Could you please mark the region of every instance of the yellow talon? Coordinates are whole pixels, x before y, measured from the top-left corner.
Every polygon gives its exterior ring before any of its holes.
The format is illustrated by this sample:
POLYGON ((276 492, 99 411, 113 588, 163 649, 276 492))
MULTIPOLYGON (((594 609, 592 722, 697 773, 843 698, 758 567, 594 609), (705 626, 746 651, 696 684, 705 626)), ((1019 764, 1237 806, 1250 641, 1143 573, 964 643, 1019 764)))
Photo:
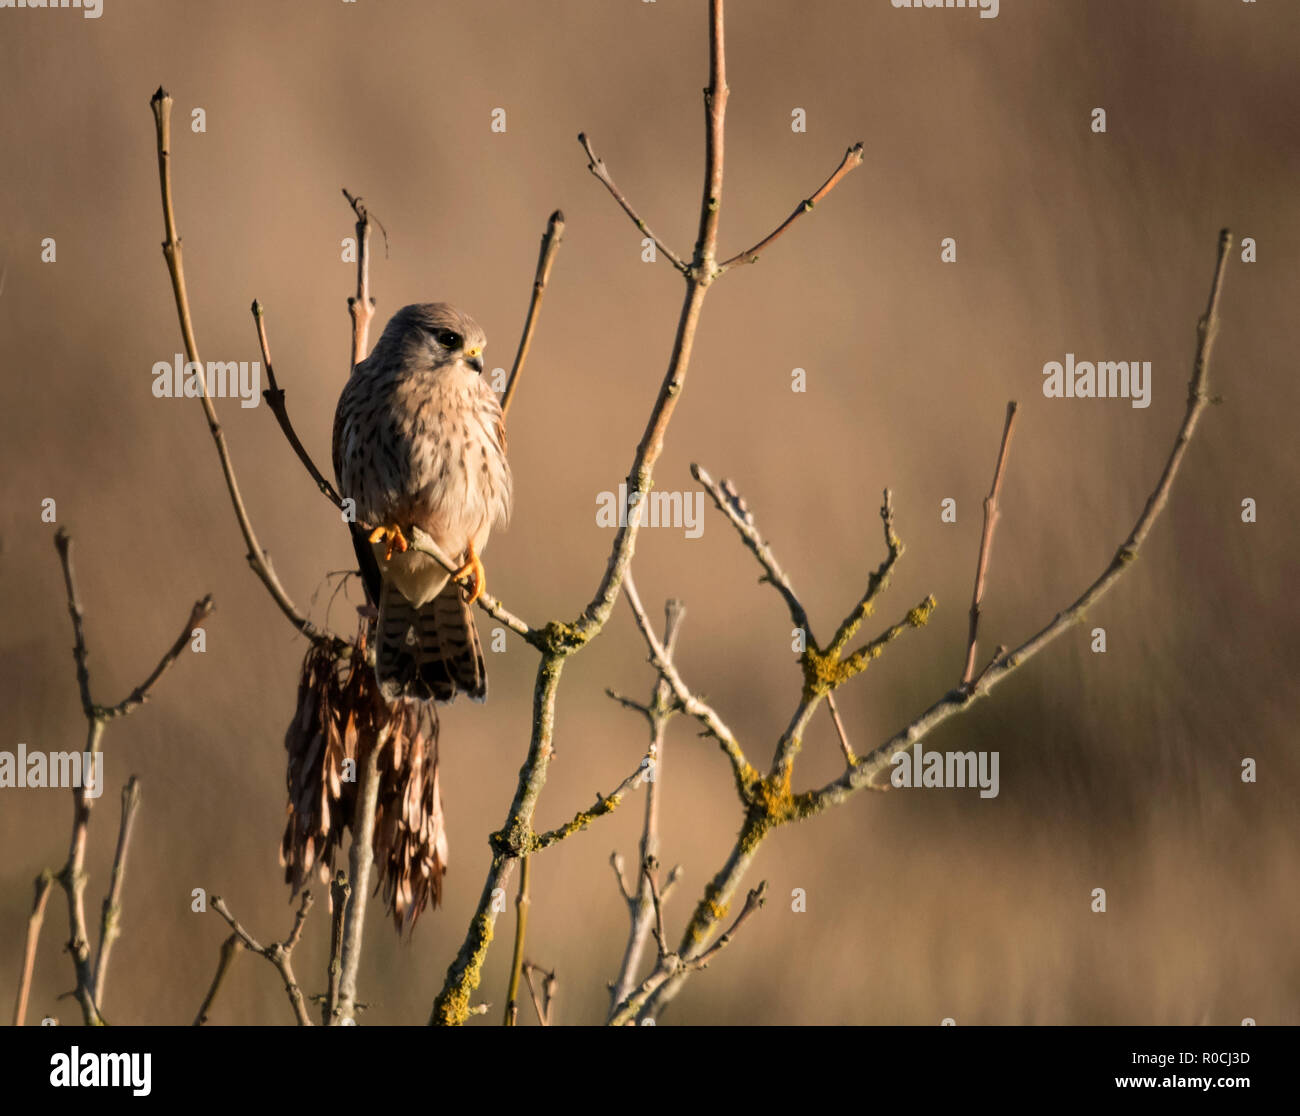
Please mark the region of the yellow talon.
POLYGON ((452 575, 453 579, 458 582, 468 578, 467 588, 470 593, 466 604, 473 604, 482 594, 486 585, 486 578, 484 566, 479 558, 471 541, 467 548, 468 557, 464 565, 452 575))
POLYGON ((409 545, 400 527, 395 524, 391 526, 383 526, 375 528, 368 537, 371 544, 383 541, 387 542, 385 561, 391 560, 394 551, 405 552, 409 545))

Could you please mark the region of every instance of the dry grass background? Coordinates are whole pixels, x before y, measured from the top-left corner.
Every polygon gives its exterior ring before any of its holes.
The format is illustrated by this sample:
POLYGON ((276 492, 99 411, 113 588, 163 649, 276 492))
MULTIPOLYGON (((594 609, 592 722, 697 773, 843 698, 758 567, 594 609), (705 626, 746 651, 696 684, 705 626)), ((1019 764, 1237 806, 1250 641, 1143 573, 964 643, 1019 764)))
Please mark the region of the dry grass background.
MULTIPOLYGON (((870 4, 779 1, 729 11, 730 116, 721 248, 733 253, 764 234, 862 138, 867 163, 757 265, 729 277, 712 295, 657 485, 688 490, 691 460, 739 483, 823 632, 841 616, 880 557, 878 490, 892 485, 907 552, 881 619, 935 591, 940 612, 840 695, 842 712, 860 750, 896 729, 959 676, 980 515, 1008 397, 1022 402, 986 599, 984 645, 1022 640, 1096 576, 1141 509, 1175 432, 1221 224, 1259 242, 1259 263, 1229 267, 1212 383, 1225 402, 1208 412, 1149 549, 1096 613, 1110 651, 1094 656, 1079 630, 927 744, 1001 751, 1001 797, 954 791, 871 796, 773 838, 756 865, 774 897, 727 954, 689 984, 666 1020, 685 1023, 1176 1023, 1300 1023, 1296 714, 1297 299, 1300 8, 1198 0, 1005 3, 998 19, 870 4), (1153 405, 1043 399, 1040 366, 1065 354, 1154 362, 1153 405), (958 238, 959 264, 938 262, 941 237, 958 238), (1108 135, 1087 130, 1092 106, 1108 108, 1108 135), (939 524, 942 497, 959 500, 958 525, 939 524), (1242 757, 1258 759, 1259 783, 1240 783, 1242 757), (1242 497, 1258 500, 1259 523, 1239 522, 1242 497), (1109 913, 1089 913, 1095 886, 1108 889, 1109 913), (808 393, 790 393, 793 367, 809 370, 808 393), (808 110, 807 134, 790 132, 794 106, 808 110), (789 910, 793 887, 807 889, 807 913, 789 910)), ((583 128, 655 230, 688 253, 698 206, 706 54, 704 3, 174 3, 108 0, 98 22, 71 12, 1 12, 1 347, 0 748, 71 749, 83 737, 47 495, 76 539, 97 695, 115 700, 144 674, 200 594, 216 594, 206 655, 184 657, 148 706, 107 734, 108 787, 92 824, 91 910, 106 884, 121 783, 138 771, 145 791, 105 1010, 114 1022, 189 1023, 211 975, 224 925, 189 910, 192 887, 219 892, 259 938, 284 935, 293 917, 275 858, 285 810, 283 734, 302 648, 248 569, 197 403, 153 398, 150 367, 181 348, 164 266, 149 97, 160 81, 176 96, 175 190, 204 359, 257 359, 248 301, 260 297, 297 428, 321 462, 346 364, 351 269, 338 256, 351 219, 338 187, 360 192, 389 229, 392 253, 373 267, 380 323, 404 302, 449 299, 486 326, 489 365, 510 363, 546 214, 561 205, 569 225, 510 432, 518 514, 486 553, 493 591, 529 620, 573 615, 592 593, 612 537, 594 524, 596 493, 618 488, 667 359, 681 290, 668 264, 641 264, 635 233, 588 172, 574 135, 583 128), (38 262, 44 236, 57 237, 58 264, 38 262), (207 134, 187 130, 192 106, 207 110, 207 134), (506 135, 487 127, 496 106, 509 111, 506 135)), ((533 652, 516 641, 490 660, 490 703, 445 711, 442 756, 452 860, 445 906, 402 943, 373 910, 360 988, 375 1023, 423 1023, 482 882, 488 832, 502 821, 526 745, 533 652)), ((677 594, 689 604, 679 662, 762 760, 798 696, 787 617, 726 525, 710 508, 702 539, 644 531, 635 566, 647 606, 677 594)), ((626 925, 605 860, 613 847, 633 855, 640 802, 536 860, 529 956, 560 971, 563 1022, 599 1020, 626 925)), ((538 824, 554 825, 622 778, 643 752, 643 727, 601 691, 647 692, 652 676, 624 605, 603 638, 565 669, 554 763, 538 824)), ((325 573, 352 563, 347 537, 286 446, 268 411, 225 404, 222 416, 259 535, 297 601, 326 617, 325 573)), ((733 838, 739 815, 724 760, 678 721, 664 757, 664 859, 686 866, 669 924, 677 928, 733 838)), ((63 861, 70 811, 66 791, 0 791, 0 1001, 11 1002, 33 874, 63 861)), ((245 957, 217 1008, 216 1022, 286 1023, 291 1016, 271 968, 245 957)), ((31 1014, 70 1017, 65 911, 56 896, 39 957, 31 1014)), ((838 768, 830 721, 819 718, 795 781, 821 781, 838 768)), ((316 991, 328 935, 319 904, 295 963, 316 991)), ((502 1004, 510 948, 498 939, 480 997, 502 1004)), ((337 603, 329 619, 349 632, 351 607, 337 603)))

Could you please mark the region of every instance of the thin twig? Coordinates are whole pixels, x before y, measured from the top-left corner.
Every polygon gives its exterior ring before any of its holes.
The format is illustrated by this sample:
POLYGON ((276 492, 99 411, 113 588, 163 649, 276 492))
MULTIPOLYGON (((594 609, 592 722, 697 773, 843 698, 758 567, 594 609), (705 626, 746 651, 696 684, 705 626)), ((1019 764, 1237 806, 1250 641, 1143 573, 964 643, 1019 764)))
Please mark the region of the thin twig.
MULTIPOLYGON (((477 604, 488 615, 497 620, 531 645, 540 649, 548 647, 548 633, 533 628, 526 622, 505 608, 497 599, 486 593, 481 593, 477 604)), ((460 567, 446 556, 431 537, 417 527, 411 527, 409 549, 431 557, 451 573, 456 573, 460 567)))
POLYGON ((16 996, 13 1026, 24 1026, 38 944, 49 894, 55 882, 55 874, 47 868, 37 876, 34 883, 34 898, 32 911, 29 917, 21 973, 16 996))
POLYGON ((518 1013, 518 1000, 519 986, 524 964, 524 952, 530 896, 531 857, 525 855, 521 860, 520 880, 516 900, 516 931, 503 1025, 511 1027, 516 1025, 518 1013))
POLYGON ((746 759, 742 748, 734 734, 709 705, 695 695, 687 686, 656 636, 642 605, 630 570, 625 574, 623 588, 638 627, 649 648, 651 663, 669 685, 677 701, 685 713, 699 721, 709 735, 714 737, 729 760, 742 797, 748 793, 749 784, 755 773, 746 759))
MULTIPOLYGON (((766 581, 774 587, 785 602, 794 626, 801 630, 806 644, 816 645, 806 610, 768 543, 764 541, 746 503, 730 480, 715 481, 705 469, 696 462, 690 467, 693 478, 704 487, 720 511, 728 518, 763 569, 762 581, 766 581)), ((828 706, 846 762, 850 766, 857 761, 832 694, 827 694, 828 706)))
POLYGON ((679 272, 688 273, 689 267, 668 245, 658 238, 634 209, 614 183, 603 161, 595 154, 585 133, 579 133, 578 139, 588 158, 588 169, 607 189, 616 201, 643 234, 654 242, 659 253, 666 257, 679 272))
POLYGON ((525 961, 523 969, 533 1004, 541 1026, 550 1026, 552 1022, 551 1018, 558 982, 556 971, 548 971, 533 963, 525 961), (540 1001, 533 979, 533 971, 541 973, 544 978, 543 997, 540 1001))
POLYGON ((368 345, 368 330, 375 311, 375 301, 370 294, 370 283, 368 267, 371 218, 362 199, 354 196, 345 188, 341 191, 356 215, 357 261, 357 284, 355 296, 349 298, 348 305, 353 324, 351 358, 351 368, 364 359, 368 345))
POLYGON ((565 222, 563 212, 557 209, 550 217, 547 229, 542 238, 529 308, 510 376, 502 397, 501 406, 503 415, 507 415, 529 352, 538 315, 555 257, 562 240, 565 222))
MULTIPOLYGON (((336 997, 328 1007, 330 1025, 347 1025, 354 1022, 357 1009, 356 992, 364 931, 365 915, 370 894, 369 880, 374 860, 374 835, 380 779, 379 759, 391 736, 393 722, 390 718, 380 730, 369 754, 363 762, 351 824, 352 839, 349 854, 348 880, 350 888, 344 913, 343 937, 336 997)), ((363 359, 368 345, 368 329, 375 310, 375 301, 371 295, 369 270, 370 216, 362 200, 344 189, 343 193, 357 217, 356 232, 358 246, 356 294, 348 302, 352 323, 352 368, 363 359)))
POLYGON ((767 887, 767 880, 760 882, 759 886, 749 892, 741 912, 731 927, 715 941, 698 957, 691 962, 692 968, 701 969, 707 967, 708 962, 729 944, 745 921, 764 905, 767 887))
POLYGON ((605 691, 606 695, 625 708, 637 713, 650 720, 651 712, 647 706, 607 686, 605 691))
MULTIPOLYGON (((649 722, 650 736, 650 755, 654 771, 649 775, 645 809, 639 847, 639 863, 643 865, 659 856, 659 797, 663 773, 663 746, 668 722, 678 710, 676 699, 667 681, 660 675, 656 678, 650 705, 642 708, 649 722)), ((615 866, 620 888, 629 911, 629 932, 618 974, 610 986, 610 1014, 635 985, 646 943, 650 935, 653 905, 649 883, 642 874, 638 876, 636 894, 629 894, 623 882, 621 857, 615 866)), ((672 660, 686 611, 680 600, 670 599, 665 602, 665 619, 663 644, 666 660, 672 660)), ((661 897, 665 899, 672 885, 680 877, 680 869, 675 867, 661 897)))
POLYGON ((710 960, 729 945, 740 928, 765 902, 767 882, 763 880, 758 887, 750 891, 743 909, 730 928, 708 947, 701 947, 693 954, 669 951, 663 943, 664 934, 661 916, 661 899, 651 865, 647 865, 645 873, 654 899, 656 914, 655 936, 661 943, 658 963, 642 983, 617 1005, 610 1018, 610 1025, 621 1026, 651 1019, 666 1001, 663 996, 691 973, 706 968, 710 960))
MULTIPOLYGON (((722 0, 709 0, 710 80, 705 90, 706 130, 705 168, 698 233, 693 260, 685 274, 687 290, 676 331, 668 368, 636 451, 628 477, 628 506, 643 499, 650 490, 654 467, 662 453, 666 433, 684 388, 703 302, 715 277, 717 235, 723 175, 725 110, 728 94, 726 83, 722 0)), ((595 594, 574 626, 574 636, 584 643, 602 629, 610 614, 631 559, 642 516, 629 517, 617 530, 607 565, 595 594)))
POLYGON ((179 656, 190 637, 193 627, 213 609, 211 595, 195 604, 180 635, 147 678, 116 706, 96 705, 91 694, 83 608, 78 593, 70 535, 61 527, 55 536, 74 635, 74 656, 81 704, 87 723, 87 741, 84 754, 81 782, 72 788, 74 815, 68 859, 56 878, 67 895, 70 932, 69 946, 76 976, 75 994, 87 1025, 103 1025, 102 995, 112 943, 116 937, 125 859, 137 797, 134 777, 123 792, 123 816, 110 888, 104 904, 100 951, 92 964, 84 896, 87 879, 84 866, 88 841, 88 825, 95 798, 104 788, 96 787, 94 797, 87 794, 88 786, 98 775, 102 738, 109 721, 127 715, 147 700, 151 688, 179 656))
POLYGON ((331 909, 332 913, 330 957, 327 970, 328 976, 328 988, 324 1003, 322 1017, 323 1023, 328 1026, 338 1022, 339 985, 341 974, 345 921, 351 890, 346 873, 338 869, 331 884, 331 909))
MULTIPOLYGON (((74 815, 67 861, 57 877, 67 899, 70 934, 68 948, 72 957, 76 979, 75 994, 87 1026, 104 1025, 104 1020, 93 994, 94 979, 84 899, 86 882, 85 861, 88 842, 88 826, 94 799, 86 793, 86 782, 91 776, 83 768, 81 783, 72 788, 74 815)), ((91 708, 87 718, 87 738, 83 762, 97 767, 105 724, 90 700, 81 604, 77 595, 71 557, 71 540, 62 529, 55 538, 63 564, 70 612, 73 616, 76 645, 74 652, 84 702, 91 708)))
POLYGON ((120 829, 111 873, 109 890, 103 901, 100 940, 94 975, 94 998, 97 1005, 102 1005, 109 961, 113 945, 120 933, 121 899, 127 856, 135 818, 140 802, 139 779, 132 774, 122 792, 122 805, 120 829))
POLYGON ((800 203, 789 217, 770 234, 751 248, 736 255, 720 265, 719 272, 723 272, 736 265, 756 262, 761 252, 783 235, 800 216, 811 211, 844 177, 863 162, 863 144, 859 142, 847 149, 839 166, 813 195, 800 203))
POLYGON ((199 1009, 193 1024, 196 1028, 209 1022, 211 1008, 237 953, 244 947, 238 933, 233 933, 223 941, 219 951, 218 965, 212 982, 199 1009))
POLYGON ((157 153, 165 232, 163 250, 170 274, 187 360, 200 367, 199 382, 202 389, 200 400, 218 455, 229 496, 247 548, 247 560, 278 606, 296 629, 313 640, 329 638, 297 611, 274 570, 268 556, 259 543, 240 492, 228 446, 209 393, 197 347, 185 281, 182 257, 182 243, 177 234, 171 179, 171 115, 172 99, 161 86, 152 97, 151 104, 156 123, 157 153))
POLYGON ((636 769, 621 781, 609 795, 598 794, 592 806, 578 813, 562 826, 535 835, 530 847, 535 852, 541 851, 585 829, 594 821, 613 812, 622 802, 626 793, 643 781, 648 781, 649 765, 653 763, 653 754, 647 753, 636 769))
POLYGON ((151 689, 165 672, 173 665, 193 638, 194 629, 214 611, 213 597, 209 594, 193 605, 191 612, 176 639, 144 682, 133 689, 129 695, 116 705, 103 707, 97 711, 103 719, 110 720, 128 714, 148 700, 151 689))
POLYGON ((828 654, 838 656, 855 634, 862 621, 872 613, 875 601, 888 587, 895 566, 905 549, 894 529, 892 495, 889 489, 884 489, 880 513, 887 552, 887 556, 877 568, 869 575, 868 584, 861 598, 840 625, 827 650, 828 654))
POLYGON ((836 704, 833 692, 826 695, 827 706, 836 729, 842 752, 848 766, 852 767, 857 761, 856 755, 851 746, 836 704))
POLYGON ((334 486, 321 472, 297 435, 288 414, 284 391, 280 387, 275 376, 271 359, 263 306, 256 298, 250 306, 255 323, 269 387, 262 393, 288 442, 322 493, 337 507, 342 508, 342 499, 334 486))
POLYGON ((737 530, 748 549, 753 553, 763 570, 762 580, 772 585, 783 598, 795 627, 802 629, 808 643, 814 642, 806 610, 793 588, 791 581, 780 565, 768 544, 762 539, 751 512, 731 481, 715 482, 708 472, 697 463, 691 463, 690 470, 694 479, 704 487, 718 508, 737 530))
MULTIPOLYGON (((302 926, 313 901, 312 892, 304 891, 291 933, 285 940, 266 947, 261 946, 236 920, 220 896, 212 896, 212 908, 224 918, 244 947, 266 958, 279 972, 284 982, 286 991, 299 1026, 311 1026, 306 1001, 296 981, 291 964, 291 954, 301 936, 302 926)), ((222 957, 216 978, 195 1022, 201 1023, 229 962, 225 957, 227 946, 223 944, 222 957)))
POLYGON ((642 864, 642 876, 650 892, 654 920, 652 931, 661 961, 669 954, 663 918, 662 901, 657 880, 658 860, 653 857, 647 857, 642 864))
POLYGON ((356 991, 364 929, 365 913, 370 892, 369 882, 374 859, 373 840, 380 780, 379 759, 390 738, 393 722, 390 718, 381 728, 370 752, 362 766, 352 826, 353 836, 349 854, 349 875, 351 893, 346 910, 344 936, 336 1022, 345 1025, 354 1017, 356 1009, 356 991))
POLYGON ((980 684, 991 669, 996 666, 1001 659, 1006 654, 1007 648, 1005 644, 999 644, 995 650, 993 655, 988 664, 983 668, 970 685, 969 689, 973 691, 980 684))
POLYGON ((970 621, 967 653, 961 681, 962 686, 969 690, 973 685, 976 662, 978 629, 986 574, 994 533, 1000 514, 998 503, 1010 441, 1018 408, 1016 401, 1010 401, 1007 407, 1005 423, 994 476, 989 493, 984 502, 984 519, 970 612, 970 621))

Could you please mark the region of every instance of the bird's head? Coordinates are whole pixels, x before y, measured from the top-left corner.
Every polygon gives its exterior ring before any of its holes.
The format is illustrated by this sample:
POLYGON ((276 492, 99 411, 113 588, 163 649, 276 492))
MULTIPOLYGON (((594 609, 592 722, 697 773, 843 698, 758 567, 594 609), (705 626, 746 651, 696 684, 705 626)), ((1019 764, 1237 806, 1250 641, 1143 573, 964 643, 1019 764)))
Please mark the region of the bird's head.
POLYGON ((406 361, 436 369, 459 365, 480 374, 483 369, 483 355, 486 339, 482 329, 471 317, 446 302, 406 305, 394 315, 385 328, 379 345, 391 348, 406 361))

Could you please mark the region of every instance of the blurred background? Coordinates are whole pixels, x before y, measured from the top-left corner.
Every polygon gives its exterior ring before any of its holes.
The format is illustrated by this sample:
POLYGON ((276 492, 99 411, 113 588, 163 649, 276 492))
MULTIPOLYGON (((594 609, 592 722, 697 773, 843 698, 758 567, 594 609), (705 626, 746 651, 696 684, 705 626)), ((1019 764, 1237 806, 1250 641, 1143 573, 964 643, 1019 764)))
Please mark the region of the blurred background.
MULTIPOLYGON (((1257 241, 1258 263, 1229 262, 1208 409, 1164 513, 1137 563, 1080 626, 925 746, 999 751, 1001 790, 870 793, 767 841, 745 886, 769 880, 769 905, 670 1008, 664 1023, 988 1024, 1300 1022, 1296 558, 1300 119, 1300 7, 1187 0, 1004 3, 1000 15, 777 0, 728 11, 729 114, 720 251, 729 256, 763 237, 862 140, 866 163, 773 248, 712 290, 656 487, 690 492, 690 462, 736 481, 826 639, 881 558, 879 492, 890 485, 907 553, 872 624, 882 628, 931 591, 940 609, 838 695, 852 743, 865 754, 959 679, 982 513, 1008 399, 1021 401, 986 594, 980 657, 1036 632, 1100 573, 1144 506, 1177 432, 1221 226, 1257 241), (1043 398, 1041 366, 1065 356, 1153 362, 1152 404, 1043 398), (1090 628, 1106 628, 1107 653, 1090 652, 1090 628), (958 263, 939 262, 943 237, 956 238, 958 263)), ((346 185, 383 221, 372 270, 377 330, 403 303, 449 299, 486 327, 489 367, 511 365, 547 214, 561 206, 568 225, 509 429, 517 512, 486 552, 491 591, 531 623, 576 616, 598 584, 614 533, 595 524, 597 497, 624 479, 671 349, 682 284, 667 262, 642 263, 639 235, 586 169, 581 129, 655 232, 689 256, 698 213, 707 40, 705 2, 191 3, 108 0, 98 21, 69 10, 0 12, 1 271, 0 750, 80 748, 84 735, 48 497, 75 540, 95 699, 115 702, 144 677, 202 593, 216 596, 204 655, 185 653, 147 706, 107 731, 107 788, 92 819, 87 905, 96 923, 113 851, 121 784, 137 772, 144 791, 104 1011, 114 1023, 190 1023, 211 979, 225 924, 189 909, 193 887, 219 894, 260 940, 283 938, 293 918, 277 857, 285 813, 283 740, 304 647, 250 571, 198 402, 153 397, 151 367, 182 348, 164 262, 150 95, 161 82, 173 94, 175 198, 202 358, 259 360, 249 301, 265 303, 275 365, 299 433, 324 467, 349 345, 346 185)), ((489 658, 490 701, 443 710, 441 758, 451 857, 444 904, 403 941, 373 905, 359 990, 371 1023, 422 1024, 465 930, 527 746, 535 653, 515 639, 489 658)), ((678 663, 765 767, 800 692, 788 616, 725 521, 709 506, 700 539, 670 527, 642 531, 634 564, 642 597, 657 619, 668 595, 687 602, 678 663)), ((606 860, 615 848, 634 864, 641 797, 535 861, 528 957, 559 972, 559 1021, 601 1022, 627 921, 606 860)), ((263 407, 217 402, 252 519, 295 603, 345 635, 354 632, 356 591, 333 602, 327 574, 353 565, 348 538, 263 407)), ((653 677, 624 602, 600 639, 566 666, 539 828, 557 825, 630 773, 645 750, 645 726, 602 692, 648 695, 653 677)), ((741 817, 725 760, 679 718, 663 753, 663 859, 686 873, 666 912, 673 939, 733 842, 741 817)), ((35 873, 64 863, 71 811, 67 790, 0 790, 0 1002, 12 1003, 35 873)), ((271 967, 245 956, 216 1004, 214 1023, 285 1024, 293 1018, 271 967)), ((74 1021, 64 902, 50 902, 29 1013, 74 1021)), ((842 764, 829 717, 818 715, 795 774, 797 788, 833 779, 842 764)), ((294 963, 307 992, 323 991, 329 920, 321 897, 294 963)), ((514 910, 502 919, 476 1000, 504 1004, 514 910)))

